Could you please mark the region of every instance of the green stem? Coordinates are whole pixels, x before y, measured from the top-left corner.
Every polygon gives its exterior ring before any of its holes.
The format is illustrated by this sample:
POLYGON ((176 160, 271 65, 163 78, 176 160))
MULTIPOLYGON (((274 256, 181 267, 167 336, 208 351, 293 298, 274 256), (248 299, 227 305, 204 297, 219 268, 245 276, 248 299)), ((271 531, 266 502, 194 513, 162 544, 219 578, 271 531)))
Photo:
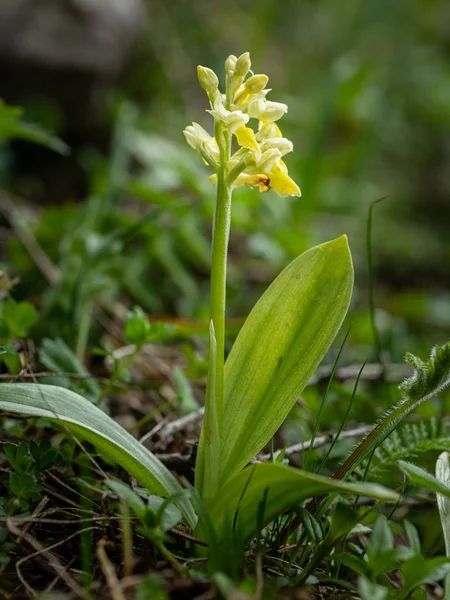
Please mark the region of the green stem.
POLYGON ((390 196, 384 196, 372 202, 369 207, 367 223, 366 238, 366 248, 368 275, 369 312, 373 336, 375 355, 378 362, 382 363, 382 345, 376 324, 375 313, 374 287, 373 276, 372 247, 372 222, 373 210, 375 205, 389 197, 390 196))
POLYGON ((213 225, 212 242, 211 287, 210 293, 211 313, 216 341, 215 383, 214 400, 218 424, 222 424, 223 408, 224 377, 225 342, 226 279, 228 245, 230 225, 231 205, 231 188, 227 181, 227 164, 230 154, 230 142, 229 135, 223 131, 219 123, 216 127, 216 138, 219 142, 220 156, 220 163, 217 175, 217 193, 213 225))
POLYGON ((227 182, 228 172, 227 164, 230 156, 231 136, 219 122, 215 126, 215 137, 217 141, 220 155, 219 168, 217 174, 217 193, 213 223, 212 242, 211 281, 210 297, 211 309, 210 344, 208 379, 205 401, 205 415, 196 466, 196 486, 204 501, 212 499, 218 493, 221 481, 220 465, 222 442, 222 428, 224 408, 224 380, 225 334, 226 286, 227 258, 231 207, 231 185, 227 182))
POLYGON ((88 340, 91 321, 92 304, 93 303, 89 300, 84 303, 81 313, 80 320, 78 327, 78 332, 76 344, 76 356, 82 361, 84 360, 84 356, 86 349, 88 340))

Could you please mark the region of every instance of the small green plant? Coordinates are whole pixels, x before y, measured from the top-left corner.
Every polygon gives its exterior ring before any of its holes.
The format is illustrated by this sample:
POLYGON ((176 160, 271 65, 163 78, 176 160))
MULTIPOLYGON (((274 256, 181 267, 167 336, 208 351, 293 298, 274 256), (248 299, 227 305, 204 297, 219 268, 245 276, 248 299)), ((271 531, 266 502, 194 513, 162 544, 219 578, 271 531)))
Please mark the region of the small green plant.
POLYGON ((0 354, 0 363, 3 362, 11 373, 18 373, 21 367, 20 356, 16 342, 24 338, 27 334, 30 327, 36 322, 38 315, 36 309, 29 303, 25 301, 17 302, 11 298, 7 298, 0 302, 0 345, 3 350, 0 354))
MULTIPOLYGON (((436 557, 428 560, 423 556, 418 533, 415 527, 408 521, 404 521, 404 528, 409 545, 395 545, 394 536, 389 523, 385 516, 380 515, 374 524, 370 538, 362 548, 358 543, 350 544, 351 552, 343 552, 336 555, 336 560, 349 567, 359 575, 358 588, 363 600, 376 599, 402 600, 409 597, 420 586, 440 580, 450 572, 450 563, 446 557, 436 557), (403 579, 403 586, 398 590, 385 574, 398 571, 403 579)), ((424 593, 417 598, 426 598, 424 593)))
POLYGON ((43 472, 51 468, 57 461, 59 457, 58 451, 52 447, 48 440, 42 440, 38 443, 32 441, 28 444, 23 441, 17 446, 6 443, 2 448, 4 455, 11 468, 8 483, 10 497, 0 508, 0 515, 11 515, 28 512, 31 503, 40 499, 42 489, 40 483, 43 472))
POLYGON ((21 139, 47 147, 61 154, 65 155, 69 153, 69 148, 62 140, 50 134, 44 129, 38 125, 26 121, 23 117, 23 109, 19 107, 9 106, 0 98, 0 144, 13 139, 21 139))

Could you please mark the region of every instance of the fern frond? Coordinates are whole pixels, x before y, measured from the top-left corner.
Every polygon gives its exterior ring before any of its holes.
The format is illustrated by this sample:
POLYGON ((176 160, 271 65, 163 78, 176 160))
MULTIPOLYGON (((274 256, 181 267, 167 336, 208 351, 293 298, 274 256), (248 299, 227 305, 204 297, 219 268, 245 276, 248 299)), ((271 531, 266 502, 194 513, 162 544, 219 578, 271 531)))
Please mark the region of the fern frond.
POLYGON ((448 423, 433 418, 429 420, 408 424, 395 430, 385 442, 376 449, 368 471, 361 464, 354 472, 357 478, 364 476, 371 478, 376 478, 381 476, 395 465, 398 460, 415 460, 420 456, 430 451, 442 451, 450 449, 450 434, 448 423))
POLYGON ((399 389, 403 396, 413 400, 421 399, 424 400, 437 394, 450 384, 450 342, 442 346, 437 346, 433 347, 428 360, 424 361, 411 353, 407 353, 405 358, 415 369, 413 375, 400 384, 399 389))
POLYGON ((402 383, 399 388, 403 397, 399 403, 383 415, 376 425, 347 459, 341 467, 334 473, 333 478, 338 479, 346 477, 384 442, 407 416, 421 404, 437 394, 450 384, 450 342, 442 346, 436 346, 432 349, 430 357, 426 362, 409 353, 406 358, 415 368, 413 375, 402 383))

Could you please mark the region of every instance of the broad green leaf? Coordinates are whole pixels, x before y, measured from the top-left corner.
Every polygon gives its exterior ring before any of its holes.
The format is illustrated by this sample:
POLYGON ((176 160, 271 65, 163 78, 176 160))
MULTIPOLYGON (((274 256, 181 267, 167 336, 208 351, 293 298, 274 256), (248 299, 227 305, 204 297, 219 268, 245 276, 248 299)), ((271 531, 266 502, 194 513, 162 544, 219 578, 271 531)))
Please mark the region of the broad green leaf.
POLYGON ((336 336, 348 309, 353 285, 353 268, 346 235, 335 240, 310 249, 295 260, 278 276, 254 307, 241 330, 226 362, 225 375, 224 410, 220 478, 222 484, 250 461, 271 438, 283 422, 336 336))
MULTIPOLYGON (((138 480, 141 485, 155 494, 166 497, 180 492, 182 489, 175 478, 157 458, 116 422, 87 400, 75 393, 55 385, 19 384, 0 384, 0 410, 29 416, 44 417, 54 422, 61 423, 76 435, 92 443, 106 456, 119 464, 138 480)), ((189 525, 194 528, 197 518, 190 503, 183 501, 180 506, 189 525)))
POLYGON ((257 535, 258 521, 261 525, 261 519, 258 515, 258 505, 267 492, 263 522, 264 527, 282 513, 297 506, 307 499, 315 496, 337 492, 367 496, 382 500, 395 502, 399 497, 396 493, 382 486, 368 483, 348 483, 326 478, 322 476, 273 463, 259 463, 248 467, 230 479, 211 503, 209 516, 215 530, 218 543, 226 537, 231 528, 235 529, 236 538, 244 544, 257 535))

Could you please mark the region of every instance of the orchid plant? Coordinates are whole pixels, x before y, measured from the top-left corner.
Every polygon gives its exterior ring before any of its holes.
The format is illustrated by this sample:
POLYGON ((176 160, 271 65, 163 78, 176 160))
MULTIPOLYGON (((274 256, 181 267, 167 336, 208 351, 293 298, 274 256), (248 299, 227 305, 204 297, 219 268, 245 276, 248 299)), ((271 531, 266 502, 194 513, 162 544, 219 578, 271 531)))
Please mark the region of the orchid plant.
POLYGON ((212 239, 210 350, 204 421, 198 450, 195 480, 196 492, 187 497, 178 479, 148 450, 116 422, 89 401, 66 389, 49 385, 10 383, 0 385, 0 410, 41 417, 62 425, 75 436, 90 441, 104 454, 121 465, 146 488, 154 494, 173 498, 182 511, 185 522, 208 542, 210 549, 221 546, 231 529, 244 545, 277 516, 312 497, 337 492, 369 496, 393 502, 398 498, 394 492, 370 483, 349 483, 294 469, 275 462, 247 465, 270 440, 285 419, 339 331, 350 302, 353 284, 353 267, 346 236, 310 249, 295 260, 278 276, 251 311, 225 363, 226 268, 233 188, 241 186, 256 187, 261 193, 273 190, 280 196, 300 196, 300 189, 289 175, 283 157, 294 149, 292 143, 283 136, 277 123, 288 110, 285 104, 268 100, 267 75, 252 73, 249 53, 244 53, 239 58, 230 55, 225 62, 225 92, 220 92, 218 76, 210 68, 198 67, 198 78, 209 99, 209 113, 214 119, 214 135, 195 122, 183 131, 187 142, 196 150, 212 173, 209 180, 217 186, 212 239), (205 513, 211 526, 205 527, 205 513))

